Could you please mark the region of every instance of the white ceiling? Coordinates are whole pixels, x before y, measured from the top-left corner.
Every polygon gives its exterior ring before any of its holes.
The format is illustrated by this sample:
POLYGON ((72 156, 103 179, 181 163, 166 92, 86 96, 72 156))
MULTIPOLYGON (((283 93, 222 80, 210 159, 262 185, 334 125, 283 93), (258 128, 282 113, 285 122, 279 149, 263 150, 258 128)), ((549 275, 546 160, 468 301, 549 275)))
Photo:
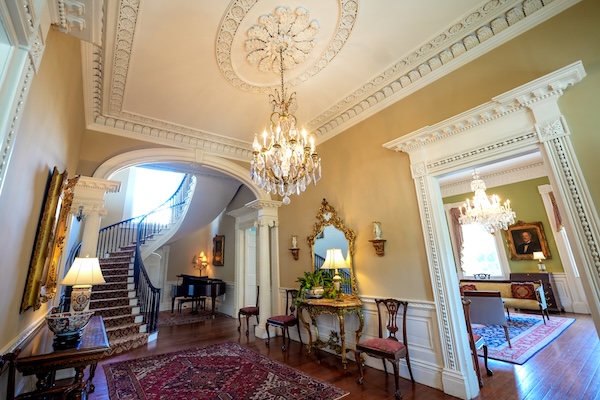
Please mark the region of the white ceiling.
POLYGON ((271 111, 268 95, 279 83, 278 73, 261 71, 247 60, 248 52, 244 46, 250 27, 259 23, 260 16, 275 14, 276 7, 287 6, 293 11, 302 6, 319 27, 314 48, 303 62, 285 71, 285 79, 298 96, 298 121, 317 137, 317 145, 333 136, 566 8, 578 0, 555 0, 546 5, 540 0, 291 0, 285 3, 268 0, 151 0, 127 1, 105 1, 102 47, 87 45, 84 49, 86 119, 90 129, 183 148, 191 148, 233 159, 250 160, 252 137, 266 128, 271 111))

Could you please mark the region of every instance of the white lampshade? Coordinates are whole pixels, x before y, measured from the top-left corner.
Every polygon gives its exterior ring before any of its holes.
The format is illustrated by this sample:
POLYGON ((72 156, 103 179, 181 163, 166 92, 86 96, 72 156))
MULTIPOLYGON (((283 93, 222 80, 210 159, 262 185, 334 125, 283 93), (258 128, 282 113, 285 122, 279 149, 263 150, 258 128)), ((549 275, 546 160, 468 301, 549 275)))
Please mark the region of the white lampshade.
POLYGON ((333 269, 335 270, 343 268, 348 268, 346 261, 343 256, 341 249, 337 248, 333 248, 327 250, 325 262, 321 267, 321 269, 333 269))
POLYGON ((533 252, 533 259, 542 260, 546 259, 543 253, 544 252, 538 251, 540 252, 533 252))
POLYGON ((93 285, 106 283, 102 274, 98 258, 85 257, 85 258, 76 257, 72 265, 64 279, 62 280, 61 284, 70 286, 73 285, 93 285))

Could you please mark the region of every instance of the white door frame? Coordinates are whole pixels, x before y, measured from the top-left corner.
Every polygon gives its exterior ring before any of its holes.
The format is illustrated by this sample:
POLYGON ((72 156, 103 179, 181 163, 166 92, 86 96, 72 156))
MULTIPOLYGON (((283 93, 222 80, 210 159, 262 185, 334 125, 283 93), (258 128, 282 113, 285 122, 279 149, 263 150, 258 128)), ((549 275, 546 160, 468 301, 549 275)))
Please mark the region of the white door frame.
POLYGON ((449 235, 440 192, 439 178, 446 174, 475 167, 483 164, 537 151, 542 154, 561 214, 565 216, 565 226, 577 264, 581 267, 582 281, 597 331, 600 332, 600 273, 596 267, 600 262, 597 246, 600 241, 600 229, 598 217, 571 143, 569 129, 558 105, 558 100, 566 88, 581 81, 586 74, 581 62, 577 62, 494 98, 489 102, 432 126, 427 126, 385 144, 386 148, 407 153, 410 157, 411 171, 416 190, 439 325, 441 344, 444 354, 442 382, 444 392, 462 398, 474 398, 479 391, 466 339, 466 329, 449 235))

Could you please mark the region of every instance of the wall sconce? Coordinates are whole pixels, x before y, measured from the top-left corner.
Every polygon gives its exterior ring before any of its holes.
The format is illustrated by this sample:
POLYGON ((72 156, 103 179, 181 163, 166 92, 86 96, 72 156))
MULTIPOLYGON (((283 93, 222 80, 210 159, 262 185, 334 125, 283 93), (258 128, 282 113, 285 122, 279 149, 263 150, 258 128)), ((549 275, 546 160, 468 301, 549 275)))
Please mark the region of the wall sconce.
POLYGON ((378 256, 384 256, 385 253, 384 248, 384 243, 387 241, 383 239, 382 238, 381 222, 375 221, 373 223, 373 232, 375 236, 375 239, 369 241, 374 244, 373 245, 378 256))
POLYGON ((199 274, 201 275, 202 269, 206 268, 208 264, 208 261, 206 256, 204 252, 202 250, 201 252, 198 256, 194 255, 192 261, 192 265, 193 265, 195 269, 199 270, 199 274))
POLYGON ((546 267, 545 264, 541 263, 543 262, 541 261, 546 259, 542 251, 538 252, 533 252, 533 259, 537 259, 538 261, 538 267, 540 271, 546 271, 546 267))
POLYGON ((83 210, 84 208, 81 204, 78 208, 78 212, 75 215, 76 218, 78 222, 82 221, 85 217, 84 213, 83 215, 83 210))
POLYGON ((291 252, 295 261, 299 259, 299 250, 297 240, 297 235, 292 235, 291 240, 292 246, 290 249, 291 252))

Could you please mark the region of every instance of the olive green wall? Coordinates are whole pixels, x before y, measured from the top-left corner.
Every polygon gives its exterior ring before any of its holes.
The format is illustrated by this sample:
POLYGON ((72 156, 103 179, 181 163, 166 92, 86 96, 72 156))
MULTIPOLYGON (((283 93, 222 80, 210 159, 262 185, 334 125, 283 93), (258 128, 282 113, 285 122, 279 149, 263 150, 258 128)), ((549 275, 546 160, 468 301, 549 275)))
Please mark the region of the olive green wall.
MULTIPOLYGON (((522 221, 527 223, 536 222, 541 222, 552 258, 543 261, 549 272, 565 272, 559 257, 554 235, 554 228, 548 219, 541 196, 538 190, 538 186, 550 184, 548 177, 543 177, 511 184, 498 186, 485 190, 488 195, 496 194, 503 200, 510 199, 513 210, 516 214, 515 222, 522 221)), ((509 267, 511 272, 539 272, 537 265, 537 261, 527 260, 511 260, 507 240, 506 231, 501 231, 508 259, 509 267)), ((443 198, 444 204, 460 203, 465 201, 467 197, 472 198, 474 193, 470 192, 459 195, 451 196, 443 198)))
MULTIPOLYGON (((323 161, 323 179, 300 196, 293 196, 291 204, 280 209, 280 235, 281 285, 293 287, 295 278, 311 267, 306 241, 300 240, 300 261, 294 261, 288 249, 291 235, 296 234, 303 238, 310 234, 321 199, 325 197, 357 233, 355 265, 360 293, 364 295, 385 296, 425 300, 433 300, 416 192, 411 176, 408 155, 383 149, 383 144, 425 126, 431 125, 489 101, 496 96, 581 59, 588 75, 581 83, 567 90, 560 103, 572 132, 574 147, 597 209, 600 202, 600 172, 597 166, 597 153, 600 148, 600 115, 597 111, 600 94, 600 1, 584 0, 566 11, 392 105, 317 147, 323 161), (385 247, 385 257, 377 257, 369 240, 373 238, 372 223, 381 220, 385 247)), ((556 247, 550 249, 556 255, 556 247)))

